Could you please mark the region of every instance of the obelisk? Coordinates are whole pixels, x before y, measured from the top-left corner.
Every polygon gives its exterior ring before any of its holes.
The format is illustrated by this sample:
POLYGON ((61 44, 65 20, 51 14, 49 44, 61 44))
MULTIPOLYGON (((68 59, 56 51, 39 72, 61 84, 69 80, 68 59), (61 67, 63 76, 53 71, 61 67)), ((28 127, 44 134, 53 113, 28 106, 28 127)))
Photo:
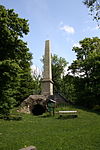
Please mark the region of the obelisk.
POLYGON ((53 86, 52 75, 51 60, 51 51, 50 42, 51 41, 47 40, 45 42, 45 48, 44 63, 44 68, 43 75, 43 79, 41 83, 42 93, 41 94, 46 96, 53 95, 53 86))

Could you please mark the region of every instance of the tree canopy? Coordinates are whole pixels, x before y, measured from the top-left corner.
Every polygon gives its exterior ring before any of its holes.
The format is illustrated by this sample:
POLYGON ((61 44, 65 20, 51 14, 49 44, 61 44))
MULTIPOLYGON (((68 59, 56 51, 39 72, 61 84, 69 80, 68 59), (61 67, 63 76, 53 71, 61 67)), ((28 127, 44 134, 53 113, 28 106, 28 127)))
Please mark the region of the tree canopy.
POLYGON ((29 30, 28 20, 20 18, 19 18, 18 14, 15 13, 13 9, 6 9, 4 6, 0 5, 0 114, 1 112, 5 113, 4 112, 8 113, 11 108, 18 103, 19 103, 27 96, 31 93, 32 93, 32 81, 30 65, 31 65, 32 54, 30 53, 26 43, 22 40, 23 36, 27 34, 28 34, 29 30))
POLYGON ((69 68, 72 72, 76 79, 76 92, 78 92, 78 102, 89 107, 91 107, 97 104, 99 104, 100 106, 99 96, 100 98, 100 39, 97 37, 93 37, 95 38, 86 38, 83 40, 79 42, 81 47, 73 47, 73 51, 75 51, 77 58, 71 65, 69 68), (78 86, 79 84, 79 88, 78 86))
POLYGON ((65 66, 66 67, 68 63, 65 59, 66 58, 58 57, 55 53, 52 57, 52 79, 54 82, 54 92, 61 92, 61 88, 62 80, 65 70, 65 66))

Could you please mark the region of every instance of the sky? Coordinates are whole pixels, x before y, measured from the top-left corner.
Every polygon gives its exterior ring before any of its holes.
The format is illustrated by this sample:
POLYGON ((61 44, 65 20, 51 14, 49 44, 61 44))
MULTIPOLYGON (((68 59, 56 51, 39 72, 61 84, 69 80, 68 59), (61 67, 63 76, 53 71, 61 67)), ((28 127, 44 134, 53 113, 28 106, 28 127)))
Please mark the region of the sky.
POLYGON ((91 38, 96 36, 99 37, 100 33, 100 28, 99 30, 96 21, 93 21, 93 19, 89 14, 89 12, 85 5, 81 2, 84 0, 0 0, 0 5, 4 5, 7 9, 14 9, 17 14, 18 12, 19 16, 19 17, 24 18, 28 20, 30 30, 29 34, 24 36, 23 40, 27 43, 31 53, 33 54, 33 61, 32 59, 33 65, 33 69, 35 66, 41 70, 42 70, 42 66, 43 66, 40 60, 44 54, 45 42, 45 40, 50 40, 51 42, 51 50, 52 54, 55 54, 59 56, 57 57, 62 57, 66 59, 66 61, 70 64, 75 60, 76 56, 74 52, 72 50, 73 46, 79 46, 78 42, 83 39, 87 37, 91 38))

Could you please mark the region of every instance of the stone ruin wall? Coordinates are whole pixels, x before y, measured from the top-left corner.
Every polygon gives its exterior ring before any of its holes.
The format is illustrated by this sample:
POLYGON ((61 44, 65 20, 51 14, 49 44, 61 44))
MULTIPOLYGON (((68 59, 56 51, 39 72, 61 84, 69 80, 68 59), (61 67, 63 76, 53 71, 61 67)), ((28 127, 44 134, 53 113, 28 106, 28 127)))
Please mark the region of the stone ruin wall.
POLYGON ((35 106, 39 105, 43 107, 44 108, 46 108, 47 101, 45 100, 47 100, 47 96, 41 95, 30 95, 29 97, 22 102, 21 106, 19 111, 23 113, 28 113, 28 114, 32 113, 33 110, 35 106))

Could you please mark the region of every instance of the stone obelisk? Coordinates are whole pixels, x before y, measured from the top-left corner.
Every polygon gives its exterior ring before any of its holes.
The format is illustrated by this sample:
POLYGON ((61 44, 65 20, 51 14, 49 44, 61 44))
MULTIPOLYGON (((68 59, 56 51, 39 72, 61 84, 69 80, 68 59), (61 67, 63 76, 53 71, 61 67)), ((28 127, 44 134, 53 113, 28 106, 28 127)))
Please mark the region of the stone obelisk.
POLYGON ((51 41, 47 40, 45 42, 45 49, 44 62, 44 66, 43 79, 41 83, 42 91, 42 93, 41 94, 46 96, 53 95, 53 86, 52 75, 51 60, 51 54, 50 49, 51 51, 50 42, 51 41))

